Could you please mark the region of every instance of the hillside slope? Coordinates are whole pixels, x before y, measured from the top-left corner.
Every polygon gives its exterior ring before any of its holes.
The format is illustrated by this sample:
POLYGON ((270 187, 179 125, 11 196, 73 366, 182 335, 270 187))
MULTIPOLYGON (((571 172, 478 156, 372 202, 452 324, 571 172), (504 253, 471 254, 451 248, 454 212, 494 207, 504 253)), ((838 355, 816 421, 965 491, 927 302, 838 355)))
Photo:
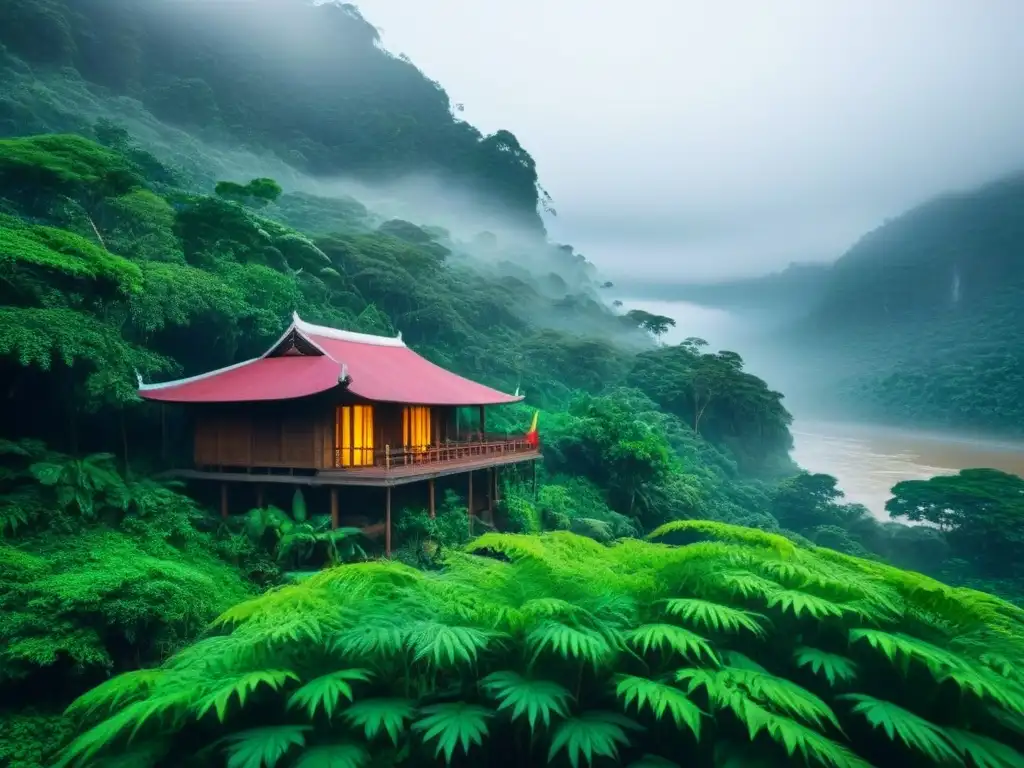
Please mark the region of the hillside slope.
POLYGON ((301 0, 207 0, 194 4, 171 0, 6 0, 0 9, 0 136, 85 130, 98 116, 127 120, 133 133, 142 135, 135 122, 175 153, 173 160, 209 183, 225 176, 225 165, 250 153, 318 178, 344 177, 379 182, 425 173, 443 183, 457 183, 476 204, 478 215, 543 234, 537 203, 545 201, 533 159, 507 130, 487 136, 452 115, 456 110, 442 87, 425 76, 407 59, 389 54, 378 43, 378 33, 352 5, 301 0), (205 154, 200 144, 231 146, 231 150, 205 154))

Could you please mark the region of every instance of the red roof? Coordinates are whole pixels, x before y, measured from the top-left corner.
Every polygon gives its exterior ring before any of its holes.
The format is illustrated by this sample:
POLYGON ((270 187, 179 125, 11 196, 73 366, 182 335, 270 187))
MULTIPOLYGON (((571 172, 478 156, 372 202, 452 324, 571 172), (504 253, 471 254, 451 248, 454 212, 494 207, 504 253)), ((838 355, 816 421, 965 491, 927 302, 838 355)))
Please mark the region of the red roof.
POLYGON ((373 336, 308 324, 295 315, 292 324, 278 342, 262 357, 197 376, 161 384, 140 385, 139 396, 152 401, 202 403, 283 400, 309 396, 344 385, 350 393, 367 400, 428 405, 486 405, 519 402, 523 397, 508 395, 452 373, 430 362, 409 348, 398 338, 373 336))

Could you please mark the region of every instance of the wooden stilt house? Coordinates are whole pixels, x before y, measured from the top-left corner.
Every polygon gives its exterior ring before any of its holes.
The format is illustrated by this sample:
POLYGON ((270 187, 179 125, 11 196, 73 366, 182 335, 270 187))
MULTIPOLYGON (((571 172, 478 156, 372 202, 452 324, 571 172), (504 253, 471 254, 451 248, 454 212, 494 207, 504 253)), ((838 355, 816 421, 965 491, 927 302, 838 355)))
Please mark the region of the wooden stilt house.
POLYGON ((339 524, 338 486, 380 486, 385 492, 384 536, 386 552, 391 550, 391 488, 424 480, 429 486, 429 511, 434 514, 436 477, 466 473, 471 522, 474 514, 473 477, 475 471, 486 470, 488 486, 486 496, 490 508, 497 494, 499 467, 539 460, 540 452, 536 439, 487 433, 485 408, 521 400, 445 370, 417 354, 397 338, 361 334, 307 323, 296 315, 283 336, 260 357, 189 378, 157 384, 140 384, 139 395, 145 399, 189 408, 194 426, 194 466, 173 471, 177 477, 218 481, 221 485, 221 513, 227 515, 229 485, 277 483, 329 487, 332 525, 339 524), (478 408, 478 417, 471 431, 459 422, 459 409, 478 408))

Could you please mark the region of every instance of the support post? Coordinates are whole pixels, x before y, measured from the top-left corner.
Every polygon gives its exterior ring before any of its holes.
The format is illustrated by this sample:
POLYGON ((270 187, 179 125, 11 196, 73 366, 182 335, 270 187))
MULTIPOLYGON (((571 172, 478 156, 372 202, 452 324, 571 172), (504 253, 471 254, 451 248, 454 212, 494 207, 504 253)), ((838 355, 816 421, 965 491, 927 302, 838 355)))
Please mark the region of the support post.
POLYGON ((436 515, 435 504, 435 479, 431 477, 428 481, 429 497, 429 515, 430 519, 435 519, 436 515))
POLYGON ((263 484, 257 484, 256 489, 256 498, 257 508, 262 509, 265 507, 265 490, 263 484))
POLYGON ((486 519, 488 524, 493 525, 494 504, 495 470, 494 468, 488 468, 487 473, 488 486, 487 497, 487 515, 486 519))
POLYGON ((473 473, 471 469, 468 474, 468 497, 467 501, 468 515, 468 524, 470 537, 473 535, 473 473))
POLYGON ((220 489, 220 505, 221 517, 226 520, 229 514, 228 507, 228 486, 226 482, 222 482, 220 489))
POLYGON ((334 531, 339 527, 339 504, 338 489, 335 485, 330 488, 330 506, 331 526, 334 531))
POLYGON ((391 535, 392 531, 391 518, 391 486, 385 486, 386 496, 385 521, 385 553, 387 558, 391 558, 391 535))

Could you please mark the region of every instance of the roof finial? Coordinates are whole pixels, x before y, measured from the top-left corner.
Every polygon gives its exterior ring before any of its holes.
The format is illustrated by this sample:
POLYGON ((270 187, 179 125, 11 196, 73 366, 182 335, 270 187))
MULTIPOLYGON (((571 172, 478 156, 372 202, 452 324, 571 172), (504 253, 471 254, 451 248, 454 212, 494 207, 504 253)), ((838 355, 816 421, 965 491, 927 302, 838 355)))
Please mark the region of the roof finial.
POLYGON ((293 310, 292 319, 293 323, 297 324, 302 322, 301 319, 298 314, 297 311, 293 310))
POLYGON ((400 341, 402 340, 402 335, 401 331, 398 331, 397 334, 396 338, 400 341))
POLYGON ((136 368, 134 371, 137 378, 138 387, 141 388, 145 387, 143 378, 136 368))

